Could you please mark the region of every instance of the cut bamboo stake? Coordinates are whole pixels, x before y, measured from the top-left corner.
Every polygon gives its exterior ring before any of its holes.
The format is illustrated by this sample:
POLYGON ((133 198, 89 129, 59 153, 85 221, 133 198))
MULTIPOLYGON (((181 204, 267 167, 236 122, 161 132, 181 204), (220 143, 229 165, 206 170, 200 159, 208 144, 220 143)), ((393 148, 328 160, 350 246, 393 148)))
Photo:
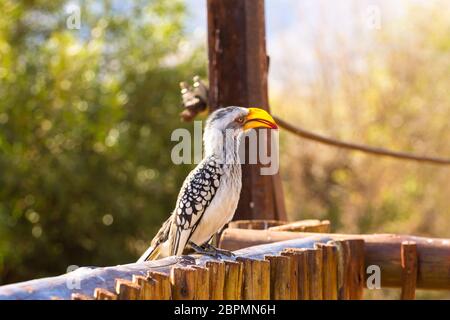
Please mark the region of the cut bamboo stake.
POLYGON ((290 248, 285 250, 282 254, 292 257, 296 261, 297 271, 297 300, 309 300, 309 276, 307 260, 307 256, 306 249, 290 248))
POLYGON ((225 272, 224 287, 224 291, 223 296, 224 300, 238 300, 242 299, 243 279, 243 263, 238 261, 237 262, 229 261, 225 261, 225 272))
POLYGON ((207 261, 206 266, 209 270, 209 282, 210 300, 223 300, 224 295, 225 277, 225 263, 220 261, 207 261))
POLYGON ((337 280, 337 246, 330 244, 317 244, 322 250, 323 270, 322 275, 323 273, 322 281, 323 279, 323 300, 337 300, 338 293, 337 280))
POLYGON ((298 262, 299 264, 298 258, 295 254, 292 249, 286 249, 281 252, 281 256, 286 256, 290 258, 290 264, 291 262, 290 270, 291 274, 290 275, 290 300, 298 300, 299 298, 299 276, 298 271, 299 273, 299 269, 298 262))
POLYGON ((195 269, 187 267, 174 267, 171 271, 171 275, 170 280, 171 278, 172 298, 175 300, 192 300, 195 298, 195 294, 196 276, 195 269))
POLYGON ((350 249, 349 278, 350 291, 349 298, 352 300, 361 300, 363 297, 365 285, 365 255, 364 240, 360 239, 354 239, 352 240, 348 240, 350 249))
POLYGON ((117 300, 117 295, 105 289, 101 288, 96 288, 94 292, 94 298, 97 300, 117 300))
POLYGON ((209 271, 207 268, 198 266, 194 266, 192 267, 195 271, 195 279, 196 283, 195 288, 195 295, 194 299, 197 300, 208 300, 209 298, 209 294, 210 290, 209 285, 209 271))
POLYGON ((78 293, 73 293, 71 297, 72 300, 94 300, 94 298, 90 296, 78 293))
POLYGON ((261 260, 257 260, 246 258, 237 257, 237 261, 243 262, 243 285, 242 300, 266 300, 270 299, 270 265, 269 261, 261 260))
POLYGON ((287 300, 291 299, 291 258, 287 256, 280 256, 266 255, 264 259, 270 262, 270 300, 287 300))
POLYGON ((415 295, 417 276, 417 267, 418 263, 417 250, 417 246, 415 242, 411 241, 404 241, 401 245, 401 257, 402 277, 401 300, 415 300, 415 295))
POLYGON ((116 279, 116 287, 115 285, 117 296, 118 294, 118 300, 138 300, 140 297, 140 289, 141 289, 139 285, 128 280, 122 279, 116 279))
POLYGON ((148 278, 155 280, 156 281, 150 283, 153 287, 153 299, 156 300, 170 300, 171 298, 171 289, 170 276, 166 274, 159 272, 151 271, 149 272, 148 273, 148 278))
POLYGON ((307 262, 309 274, 309 296, 310 300, 323 300, 322 269, 322 253, 320 248, 316 248, 314 249, 306 249, 307 258, 307 262))

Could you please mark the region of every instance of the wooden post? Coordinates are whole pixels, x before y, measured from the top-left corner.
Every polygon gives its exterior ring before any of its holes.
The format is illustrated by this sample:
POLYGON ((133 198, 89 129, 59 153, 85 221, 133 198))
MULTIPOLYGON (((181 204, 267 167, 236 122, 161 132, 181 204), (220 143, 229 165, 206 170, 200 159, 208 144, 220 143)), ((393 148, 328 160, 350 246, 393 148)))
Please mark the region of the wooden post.
POLYGON ((175 300, 192 300, 195 298, 195 294, 196 288, 195 289, 196 281, 195 269, 188 267, 175 267, 171 269, 171 273, 172 297, 175 300))
POLYGON ((365 285, 365 257, 364 240, 360 239, 351 239, 353 240, 348 240, 350 249, 349 279, 350 283, 350 300, 361 300, 363 297, 365 285))
POLYGON ((287 300, 291 299, 291 277, 292 273, 291 268, 291 258, 287 256, 283 256, 266 255, 264 259, 270 262, 270 300, 287 300))
POLYGON ((97 300, 117 300, 117 295, 105 289, 100 288, 96 288, 94 292, 94 298, 97 300))
POLYGON ((246 258, 242 258, 238 257, 237 260, 243 263, 243 285, 242 300, 270 300, 270 265, 269 261, 261 260, 257 260, 246 258))
POLYGON ((210 277, 209 275, 209 271, 207 268, 198 266, 194 266, 192 267, 195 271, 195 295, 194 299, 197 300, 209 300, 209 292, 210 294, 209 281, 210 277))
POLYGON ((404 241, 401 245, 401 257, 402 277, 401 300, 415 300, 415 295, 417 276, 417 266, 418 262, 417 253, 417 246, 415 242, 411 241, 404 241))
POLYGON ((290 271, 291 273, 289 279, 290 277, 290 300, 298 300, 299 298, 299 260, 297 256, 295 255, 294 250, 296 249, 286 249, 281 252, 281 256, 285 256, 290 258, 290 264, 291 262, 290 271))
POLYGON ((140 286, 130 281, 122 279, 116 279, 116 292, 118 296, 118 300, 138 300, 140 297, 140 286))
POLYGON ((238 300, 242 299, 243 279, 243 263, 241 262, 225 261, 225 272, 224 287, 224 291, 223 296, 224 300, 238 300))
MULTIPOLYGON (((268 75, 268 58, 266 53, 265 34, 264 0, 207 0, 208 20, 209 82, 210 87, 209 96, 209 105, 212 111, 218 108, 235 105, 245 107, 257 107, 269 110, 267 81, 268 75)), ((265 219, 286 220, 286 215, 280 178, 279 174, 273 175, 260 175, 261 164, 243 164, 242 189, 239 204, 234 219, 265 219)))
POLYGON ((154 291, 153 298, 155 300, 170 300, 171 298, 171 289, 170 276, 166 274, 159 272, 152 271, 148 272, 148 279, 152 279, 155 281, 150 282, 153 287, 153 293, 154 291))
POLYGON ((337 247, 332 244, 317 244, 322 249, 323 269, 323 300, 337 300, 338 295, 337 276, 337 247))
POLYGON ((225 263, 221 261, 207 261, 206 266, 209 270, 209 282, 210 300, 223 300, 224 296, 225 276, 225 263))
POLYGON ((319 247, 314 249, 307 249, 306 251, 308 271, 309 273, 309 296, 310 300, 323 300, 322 268, 323 270, 322 261, 322 251, 319 247))
POLYGON ((295 299, 302 300, 309 300, 309 276, 307 260, 307 256, 306 249, 289 248, 282 252, 282 255, 290 256, 294 260, 296 261, 297 273, 297 298, 295 299))

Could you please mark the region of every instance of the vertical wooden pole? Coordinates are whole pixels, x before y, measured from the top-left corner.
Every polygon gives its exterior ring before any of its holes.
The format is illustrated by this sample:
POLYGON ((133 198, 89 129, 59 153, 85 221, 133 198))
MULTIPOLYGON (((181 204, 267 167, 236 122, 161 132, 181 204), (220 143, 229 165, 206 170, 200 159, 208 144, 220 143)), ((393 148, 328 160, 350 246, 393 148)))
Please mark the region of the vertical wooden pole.
POLYGON ((225 272, 224 287, 224 291, 223 296, 224 300, 238 300, 242 299, 243 281, 243 263, 241 262, 225 261, 225 272))
POLYGON ((158 272, 153 271, 149 271, 151 272, 148 272, 148 278, 153 280, 155 280, 150 283, 154 286, 153 289, 154 292, 153 297, 154 300, 170 300, 171 298, 171 289, 170 276, 166 274, 158 272))
POLYGON ((349 272, 350 256, 350 248, 348 240, 336 240, 331 242, 336 245, 337 249, 337 274, 338 296, 338 300, 349 300, 350 298, 349 272))
POLYGON ((140 289, 141 289, 139 285, 130 281, 122 279, 116 279, 116 287, 115 285, 117 296, 118 294, 118 300, 138 300, 140 297, 140 289))
POLYGON ((209 284, 209 271, 207 268, 198 266, 194 266, 192 267, 195 271, 195 295, 194 299, 197 300, 209 300, 209 295, 210 291, 209 284))
POLYGON ((94 298, 97 300, 117 300, 117 295, 105 289, 101 288, 96 288, 94 292, 94 298))
POLYGON ((243 258, 240 257, 236 260, 243 263, 243 283, 242 300, 270 300, 270 265, 269 261, 261 260, 256 260, 248 258, 243 258))
POLYGON ((289 257, 291 266, 290 267, 290 271, 291 273, 289 277, 290 279, 290 300, 298 300, 299 284, 299 274, 298 276, 299 267, 298 265, 299 261, 298 257, 290 250, 292 249, 286 249, 280 253, 283 256, 289 257))
POLYGON ((224 296, 225 276, 225 263, 220 261, 207 261, 206 266, 209 270, 209 280, 210 300, 223 300, 224 296))
POLYGON ((330 244, 317 244, 322 249, 323 269, 323 300, 337 300, 338 295, 337 276, 337 246, 330 244))
POLYGON ((401 245, 401 255, 402 277, 401 300, 415 300, 415 295, 417 276, 417 267, 418 263, 417 252, 417 246, 415 242, 404 241, 401 245))
POLYGON ((322 261, 322 251, 319 247, 314 249, 306 249, 307 259, 307 263, 309 275, 309 296, 310 300, 323 300, 323 285, 322 272, 323 268, 322 261))
POLYGON ((361 300, 363 297, 365 285, 365 261, 364 240, 360 239, 355 239, 353 240, 349 240, 350 254, 349 276, 350 286, 350 300, 361 300))
POLYGON ((264 259, 270 262, 270 300, 289 300, 291 297, 291 258, 287 256, 278 256, 266 255, 264 259))
MULTIPOLYGON (((268 59, 266 51, 264 0, 207 0, 208 21, 209 81, 210 88, 209 95, 209 105, 212 111, 218 108, 234 105, 245 107, 257 107, 269 110, 267 81, 268 75, 268 59)), ((260 174, 261 164, 243 164, 242 189, 239 204, 234 219, 238 220, 247 219, 267 219, 286 220, 286 215, 279 173, 273 176, 260 174)))
POLYGON ((191 300, 195 299, 195 295, 196 287, 195 289, 196 281, 196 277, 194 268, 184 267, 174 267, 171 271, 171 276, 170 276, 172 288, 172 298, 175 300, 191 300))
POLYGON ((297 272, 297 300, 309 300, 309 275, 307 259, 307 254, 306 249, 301 249, 293 248, 291 249, 287 249, 281 254, 286 255, 291 257, 291 258, 296 260, 297 272))

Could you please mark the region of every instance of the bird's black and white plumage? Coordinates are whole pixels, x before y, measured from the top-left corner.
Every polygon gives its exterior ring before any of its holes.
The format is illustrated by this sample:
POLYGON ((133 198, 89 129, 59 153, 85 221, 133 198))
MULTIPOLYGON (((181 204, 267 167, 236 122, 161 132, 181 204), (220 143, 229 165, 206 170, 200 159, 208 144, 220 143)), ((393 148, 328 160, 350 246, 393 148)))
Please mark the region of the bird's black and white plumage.
POLYGON ((259 127, 276 128, 276 124, 268 113, 263 110, 255 108, 228 107, 219 110, 211 114, 207 121, 204 134, 204 143, 205 157, 201 162, 186 178, 180 191, 174 210, 152 241, 150 247, 141 257, 139 261, 153 260, 172 255, 181 255, 186 246, 190 243, 201 246, 205 244, 232 219, 238 203, 241 189, 241 167, 238 157, 239 143, 243 132, 250 129, 259 127))

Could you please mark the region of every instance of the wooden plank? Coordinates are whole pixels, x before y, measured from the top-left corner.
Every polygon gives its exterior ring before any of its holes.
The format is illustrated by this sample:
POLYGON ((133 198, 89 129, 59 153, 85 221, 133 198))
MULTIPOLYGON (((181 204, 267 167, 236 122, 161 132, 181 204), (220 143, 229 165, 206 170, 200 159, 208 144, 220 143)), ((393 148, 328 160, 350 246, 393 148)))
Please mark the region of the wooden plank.
POLYGON ((149 278, 155 281, 150 282, 153 288, 152 291, 153 291, 153 295, 152 299, 155 300, 170 300, 171 298, 171 290, 170 275, 159 272, 153 271, 149 271, 147 274, 148 278, 149 278))
POLYGON ((418 263, 417 250, 417 244, 412 241, 405 241, 401 243, 401 257, 402 277, 401 300, 414 300, 415 296, 417 277, 417 267, 418 263))
POLYGON ((307 264, 309 276, 308 281, 309 279, 309 296, 310 300, 323 300, 323 285, 322 272, 323 268, 322 253, 322 249, 317 247, 313 249, 307 249, 306 254, 307 264))
POLYGON ((206 267, 196 266, 191 267, 195 270, 195 300, 209 300, 210 298, 209 278, 210 278, 209 274, 209 270, 206 267))
POLYGON ((337 249, 336 245, 330 244, 316 244, 322 249, 323 271, 323 279, 322 277, 323 285, 323 300, 337 300, 338 295, 337 274, 337 249))

